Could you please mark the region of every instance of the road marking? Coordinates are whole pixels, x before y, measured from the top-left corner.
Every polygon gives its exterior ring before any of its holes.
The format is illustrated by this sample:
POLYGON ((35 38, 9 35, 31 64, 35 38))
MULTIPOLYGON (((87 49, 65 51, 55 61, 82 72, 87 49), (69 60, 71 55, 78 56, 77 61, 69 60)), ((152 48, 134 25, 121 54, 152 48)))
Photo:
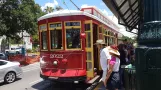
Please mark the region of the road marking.
POLYGON ((39 82, 43 81, 43 79, 38 79, 40 80, 36 80, 28 84, 33 85, 39 82))
POLYGON ((25 72, 27 72, 35 70, 40 69, 40 67, 39 62, 37 63, 31 64, 27 66, 23 67, 22 66, 22 71, 25 72))
POLYGON ((27 72, 35 70, 40 70, 40 68, 36 68, 32 69, 25 70, 22 72, 27 72))
POLYGON ((40 66, 34 66, 34 67, 22 68, 22 70, 26 70, 36 68, 40 68, 40 66))

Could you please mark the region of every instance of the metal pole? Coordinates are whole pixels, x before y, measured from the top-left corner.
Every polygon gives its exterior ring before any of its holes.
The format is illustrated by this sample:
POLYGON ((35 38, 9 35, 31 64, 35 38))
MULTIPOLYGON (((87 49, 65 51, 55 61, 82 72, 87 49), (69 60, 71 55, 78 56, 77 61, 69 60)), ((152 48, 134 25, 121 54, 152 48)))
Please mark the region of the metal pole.
POLYGON ((139 47, 134 51, 136 51, 135 56, 136 54, 136 70, 137 86, 136 90, 161 90, 161 84, 160 86, 161 80, 161 75, 160 77, 161 71, 161 33, 161 0, 141 0, 142 2, 142 4, 140 4, 143 11, 143 22, 140 22, 140 26, 139 30, 138 41, 139 47))
POLYGON ((70 1, 78 8, 76 9, 80 10, 80 8, 71 0, 70 1))

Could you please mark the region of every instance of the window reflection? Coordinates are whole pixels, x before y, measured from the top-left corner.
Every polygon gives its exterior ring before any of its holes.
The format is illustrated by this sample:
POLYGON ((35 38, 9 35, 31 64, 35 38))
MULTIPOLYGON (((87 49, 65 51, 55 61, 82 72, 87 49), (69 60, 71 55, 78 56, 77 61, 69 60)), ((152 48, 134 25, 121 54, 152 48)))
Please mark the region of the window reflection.
POLYGON ((41 36, 42 40, 41 38, 42 42, 41 40, 42 44, 42 49, 47 49, 47 32, 45 31, 43 32, 41 32, 41 36))
POLYGON ((81 48, 80 39, 80 29, 76 29, 72 28, 74 29, 66 29, 66 39, 67 47, 68 49, 75 48, 81 48))
POLYGON ((51 41, 51 49, 62 49, 62 30, 52 30, 50 31, 51 41))

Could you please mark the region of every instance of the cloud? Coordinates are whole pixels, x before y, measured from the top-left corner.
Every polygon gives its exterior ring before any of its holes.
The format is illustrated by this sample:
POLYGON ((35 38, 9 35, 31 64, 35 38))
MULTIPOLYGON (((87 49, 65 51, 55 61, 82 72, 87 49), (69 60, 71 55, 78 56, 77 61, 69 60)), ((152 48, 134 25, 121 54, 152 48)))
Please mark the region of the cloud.
POLYGON ((84 8, 88 6, 87 4, 84 4, 80 7, 83 8, 84 8))
POLYGON ((103 10, 99 9, 103 12, 102 13, 108 16, 109 15, 107 11, 104 9, 103 10))
POLYGON ((58 6, 58 4, 57 0, 53 0, 53 1, 54 2, 50 3, 51 2, 45 3, 45 5, 40 8, 43 10, 48 6, 49 7, 53 7, 53 8, 57 6, 58 6))
POLYGON ((100 6, 104 6, 106 5, 102 2, 101 1, 100 6))

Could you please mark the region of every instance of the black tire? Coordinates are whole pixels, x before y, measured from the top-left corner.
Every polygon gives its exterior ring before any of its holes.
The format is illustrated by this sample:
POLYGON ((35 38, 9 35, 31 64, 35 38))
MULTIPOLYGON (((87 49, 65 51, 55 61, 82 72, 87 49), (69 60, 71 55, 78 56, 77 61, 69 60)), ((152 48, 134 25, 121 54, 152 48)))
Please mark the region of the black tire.
POLYGON ((20 52, 18 51, 16 51, 16 54, 20 54, 20 52))
POLYGON ((7 52, 6 50, 6 54, 9 54, 8 50, 7 52))
POLYGON ((16 79, 16 73, 14 72, 9 72, 5 75, 4 82, 8 84, 14 82, 16 79))

